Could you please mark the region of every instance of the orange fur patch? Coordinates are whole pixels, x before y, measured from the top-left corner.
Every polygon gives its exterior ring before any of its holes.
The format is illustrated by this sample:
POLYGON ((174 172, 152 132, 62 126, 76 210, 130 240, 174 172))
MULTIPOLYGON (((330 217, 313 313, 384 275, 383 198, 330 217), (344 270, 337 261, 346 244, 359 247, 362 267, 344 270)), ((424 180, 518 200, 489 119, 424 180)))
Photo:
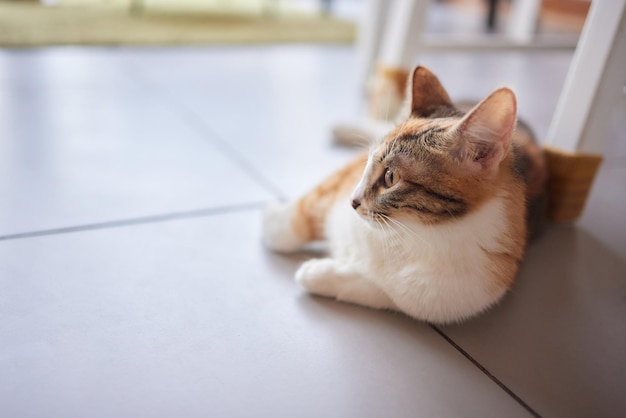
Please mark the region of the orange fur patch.
POLYGON ((397 93, 402 100, 404 100, 406 92, 406 87, 409 74, 409 71, 404 68, 396 67, 387 67, 382 65, 378 67, 378 72, 380 76, 389 81, 391 85, 395 87, 397 93))
POLYGON ((349 196, 361 177, 367 162, 367 155, 361 155, 342 169, 334 173, 315 188, 299 199, 296 206, 296 210, 292 218, 292 225, 296 234, 306 242, 310 242, 324 239, 324 224, 328 213, 339 199, 349 196))

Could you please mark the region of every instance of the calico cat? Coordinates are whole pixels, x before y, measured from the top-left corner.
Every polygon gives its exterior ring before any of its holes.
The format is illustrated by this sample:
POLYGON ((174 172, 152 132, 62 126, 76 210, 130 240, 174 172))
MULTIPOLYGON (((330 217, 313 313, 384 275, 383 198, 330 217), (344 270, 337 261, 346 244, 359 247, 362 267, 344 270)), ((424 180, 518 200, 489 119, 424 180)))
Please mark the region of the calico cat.
POLYGON ((313 241, 329 240, 331 257, 308 260, 296 271, 296 281, 312 293, 374 308, 400 311, 414 318, 434 323, 459 322, 482 312, 501 299, 513 284, 527 243, 527 196, 534 202, 543 194, 545 175, 528 176, 527 172, 541 173, 535 166, 544 164, 540 151, 525 128, 515 132, 517 107, 514 93, 508 88, 498 89, 466 113, 455 107, 437 77, 424 67, 417 67, 409 78, 408 89, 410 115, 371 149, 370 155, 362 155, 295 202, 269 205, 264 212, 263 227, 264 241, 269 248, 281 252, 292 252, 313 241))

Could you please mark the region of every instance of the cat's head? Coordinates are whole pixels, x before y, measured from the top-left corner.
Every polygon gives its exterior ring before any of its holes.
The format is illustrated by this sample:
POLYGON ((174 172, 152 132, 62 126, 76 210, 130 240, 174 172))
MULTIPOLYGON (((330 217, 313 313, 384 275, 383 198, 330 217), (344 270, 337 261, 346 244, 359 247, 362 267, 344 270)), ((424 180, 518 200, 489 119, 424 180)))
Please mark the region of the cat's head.
POLYGON ((424 67, 417 67, 409 80, 410 116, 400 124, 378 144, 373 147, 364 173, 352 196, 352 205, 359 214, 368 220, 382 222, 407 218, 425 224, 435 224, 461 218, 477 208, 490 197, 498 193, 503 172, 512 165, 511 146, 511 136, 516 123, 516 101, 514 93, 508 88, 498 89, 465 114, 453 106, 449 96, 435 75, 424 67))

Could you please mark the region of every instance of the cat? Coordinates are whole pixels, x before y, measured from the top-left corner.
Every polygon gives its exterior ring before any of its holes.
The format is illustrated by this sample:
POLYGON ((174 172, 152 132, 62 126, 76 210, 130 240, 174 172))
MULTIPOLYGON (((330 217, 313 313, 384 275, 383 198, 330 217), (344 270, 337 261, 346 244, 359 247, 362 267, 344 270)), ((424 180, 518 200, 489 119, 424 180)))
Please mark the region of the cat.
POLYGON ((294 252, 313 241, 329 240, 330 257, 307 260, 295 273, 296 281, 311 293, 377 309, 386 309, 402 312, 416 319, 437 324, 460 322, 481 313, 499 301, 513 285, 524 254, 528 236, 527 202, 540 202, 545 190, 545 164, 540 150, 525 127, 515 131, 517 116, 516 96, 509 88, 500 88, 465 113, 453 105, 448 94, 436 76, 421 65, 409 77, 407 92, 410 115, 373 146, 368 155, 362 155, 295 202, 269 204, 263 214, 263 238, 268 248, 280 252, 294 252))

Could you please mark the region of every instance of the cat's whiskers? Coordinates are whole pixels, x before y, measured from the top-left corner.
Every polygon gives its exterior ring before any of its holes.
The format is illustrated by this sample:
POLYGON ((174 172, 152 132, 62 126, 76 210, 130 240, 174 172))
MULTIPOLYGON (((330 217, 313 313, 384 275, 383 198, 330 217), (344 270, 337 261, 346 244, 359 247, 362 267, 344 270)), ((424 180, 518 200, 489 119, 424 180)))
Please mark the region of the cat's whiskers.
POLYGON ((454 214, 449 210, 451 209, 446 208, 446 210, 452 219, 456 221, 457 219, 455 215, 454 217, 454 214))
POLYGON ((386 227, 383 239, 390 241, 390 246, 397 246, 398 244, 402 244, 406 242, 407 236, 400 233, 400 232, 389 222, 393 220, 388 216, 382 213, 378 214, 381 219, 384 223, 386 227))
MULTIPOLYGON (((385 229, 382 231, 383 247, 387 247, 390 252, 394 251, 394 249, 397 249, 398 245, 405 243, 404 237, 391 225, 390 225, 388 216, 382 214, 378 214, 381 220, 385 224, 385 229)), ((386 253, 383 262, 389 259, 386 253)))
MULTIPOLYGON (((387 238, 385 234, 383 234, 383 242, 382 240, 383 248, 383 260, 387 259, 388 253, 388 246, 387 238)), ((376 222, 380 230, 382 231, 384 230, 384 226, 381 222, 382 218, 380 218, 375 214, 371 214, 371 219, 375 222, 376 222)))
POLYGON ((393 219, 391 218, 387 215, 381 214, 388 228, 388 230, 393 236, 396 242, 401 244, 406 242, 407 235, 402 236, 401 231, 399 231, 394 227, 393 223, 393 219))
POLYGON ((400 135, 400 131, 398 131, 398 132, 392 141, 390 146, 389 149, 393 149, 395 147, 395 143, 396 143, 400 135))
POLYGON ((421 242, 430 247, 431 246, 429 242, 427 241, 421 236, 407 226, 401 222, 397 220, 387 216, 387 218, 393 225, 398 227, 406 236, 408 239, 410 235, 420 240, 421 242))
POLYGON ((371 136, 366 135, 359 133, 355 131, 350 134, 352 137, 360 139, 360 141, 353 141, 350 146, 361 151, 368 150, 371 146, 375 139, 371 136))
MULTIPOLYGON (((382 231, 383 243, 383 248, 385 248, 384 253, 385 251, 385 256, 383 260, 387 260, 389 255, 393 250, 391 241, 390 241, 389 237, 385 232, 386 227, 385 229, 384 227, 382 231)), ((384 219, 381 218, 381 220, 384 224, 384 219)))
POLYGON ((351 146, 355 149, 362 152, 367 152, 369 153, 372 147, 376 140, 374 137, 359 134, 354 136, 362 139, 362 141, 358 142, 356 142, 351 146))

